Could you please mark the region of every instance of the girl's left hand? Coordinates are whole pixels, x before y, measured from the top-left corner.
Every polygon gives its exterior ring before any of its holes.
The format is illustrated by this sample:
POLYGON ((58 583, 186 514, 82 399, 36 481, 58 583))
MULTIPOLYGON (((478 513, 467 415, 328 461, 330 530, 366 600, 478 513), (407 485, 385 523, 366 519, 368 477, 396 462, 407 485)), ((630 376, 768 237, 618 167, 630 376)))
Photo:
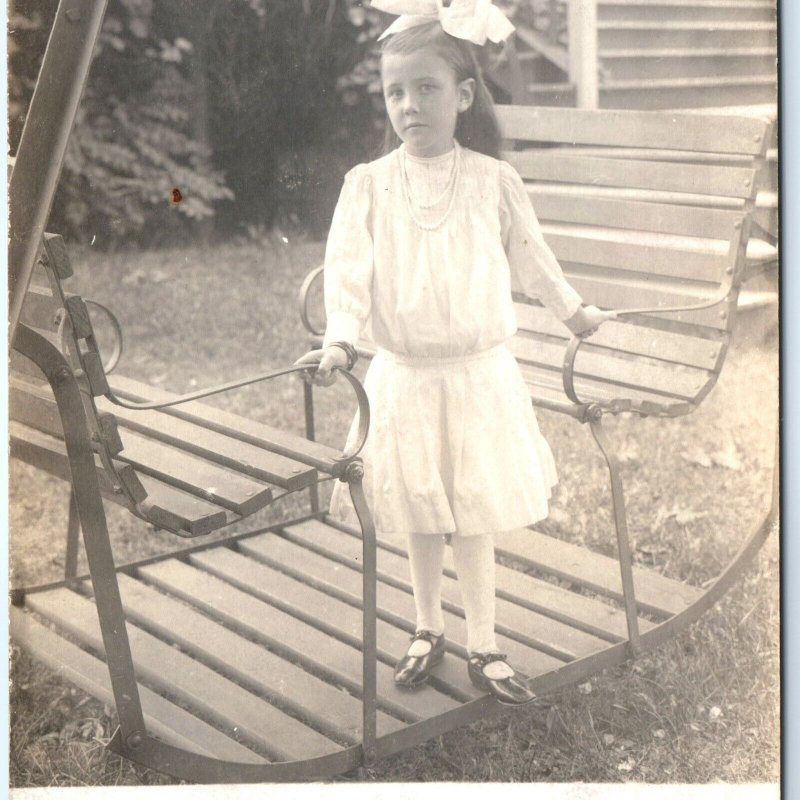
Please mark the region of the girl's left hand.
POLYGON ((347 368, 347 353, 339 347, 329 345, 327 348, 310 351, 295 361, 295 365, 303 364, 318 365, 315 372, 301 373, 302 380, 319 386, 331 386, 336 380, 336 374, 333 367, 347 368))
POLYGON ((583 306, 571 317, 564 323, 574 335, 585 337, 592 335, 599 327, 603 322, 616 318, 616 312, 612 311, 603 311, 592 304, 588 306, 583 306))

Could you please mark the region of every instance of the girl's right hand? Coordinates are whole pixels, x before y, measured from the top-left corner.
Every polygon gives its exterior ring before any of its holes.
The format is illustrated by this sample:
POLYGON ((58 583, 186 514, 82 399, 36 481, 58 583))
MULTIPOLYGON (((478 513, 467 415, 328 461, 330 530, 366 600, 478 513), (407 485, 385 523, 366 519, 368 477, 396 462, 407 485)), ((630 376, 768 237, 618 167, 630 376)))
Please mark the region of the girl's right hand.
POLYGON ((295 364, 318 364, 317 369, 313 372, 300 372, 302 378, 306 381, 318 386, 331 386, 335 381, 337 376, 334 367, 346 368, 348 364, 347 354, 341 347, 330 346, 323 349, 313 350, 307 353, 296 361, 295 364))

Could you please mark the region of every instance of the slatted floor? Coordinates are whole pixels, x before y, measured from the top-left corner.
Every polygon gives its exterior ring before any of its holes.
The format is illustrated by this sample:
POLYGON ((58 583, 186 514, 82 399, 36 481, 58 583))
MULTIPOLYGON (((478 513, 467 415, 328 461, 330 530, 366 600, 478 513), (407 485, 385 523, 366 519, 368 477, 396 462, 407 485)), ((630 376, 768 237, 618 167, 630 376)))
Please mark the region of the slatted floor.
MULTIPOLYGON (((146 720, 152 734, 177 746, 226 760, 247 763, 302 760, 330 753, 359 742, 361 731, 361 542, 357 535, 311 519, 285 528, 140 567, 119 577, 146 720)), ((618 603, 620 581, 617 562, 528 529, 504 537, 497 552, 514 560, 521 569, 498 565, 497 631, 500 646, 519 670, 534 677, 626 639, 625 617, 618 603)), ((443 592, 448 651, 431 684, 411 693, 393 685, 393 663, 406 649, 415 614, 404 549, 382 540, 378 551, 377 628, 378 736, 383 737, 482 697, 466 677, 465 623, 449 547, 446 557, 443 592)), ((105 702, 112 702, 97 616, 88 582, 75 590, 64 587, 27 595, 24 608, 12 608, 11 637, 71 681, 105 702)), ((641 630, 689 606, 702 592, 638 568, 634 576, 642 607, 641 630)))

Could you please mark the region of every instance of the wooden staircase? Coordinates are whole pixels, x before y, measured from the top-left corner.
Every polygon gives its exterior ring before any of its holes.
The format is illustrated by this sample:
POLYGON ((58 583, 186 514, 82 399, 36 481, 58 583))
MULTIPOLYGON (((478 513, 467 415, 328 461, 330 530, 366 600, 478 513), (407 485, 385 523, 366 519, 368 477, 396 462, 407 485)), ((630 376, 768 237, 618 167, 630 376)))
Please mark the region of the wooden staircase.
POLYGON ((515 87, 515 103, 546 105, 576 105, 578 83, 596 70, 596 106, 603 108, 660 109, 775 104, 776 96, 777 25, 775 0, 596 0, 591 34, 597 58, 585 64, 583 77, 575 71, 576 59, 569 51, 569 40, 581 41, 581 33, 572 28, 588 15, 582 10, 570 21, 570 4, 582 0, 525 0, 514 17, 521 86, 515 87))

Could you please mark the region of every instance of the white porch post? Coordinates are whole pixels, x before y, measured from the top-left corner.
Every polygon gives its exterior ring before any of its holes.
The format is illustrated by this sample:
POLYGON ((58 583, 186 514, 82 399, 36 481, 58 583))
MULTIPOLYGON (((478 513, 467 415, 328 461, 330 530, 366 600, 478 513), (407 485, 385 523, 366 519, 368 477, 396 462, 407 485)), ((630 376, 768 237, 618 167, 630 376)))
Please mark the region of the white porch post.
POLYGON ((581 108, 597 108, 599 103, 598 75, 597 18, 597 0, 568 0, 568 37, 570 80, 576 87, 576 105, 581 108))

